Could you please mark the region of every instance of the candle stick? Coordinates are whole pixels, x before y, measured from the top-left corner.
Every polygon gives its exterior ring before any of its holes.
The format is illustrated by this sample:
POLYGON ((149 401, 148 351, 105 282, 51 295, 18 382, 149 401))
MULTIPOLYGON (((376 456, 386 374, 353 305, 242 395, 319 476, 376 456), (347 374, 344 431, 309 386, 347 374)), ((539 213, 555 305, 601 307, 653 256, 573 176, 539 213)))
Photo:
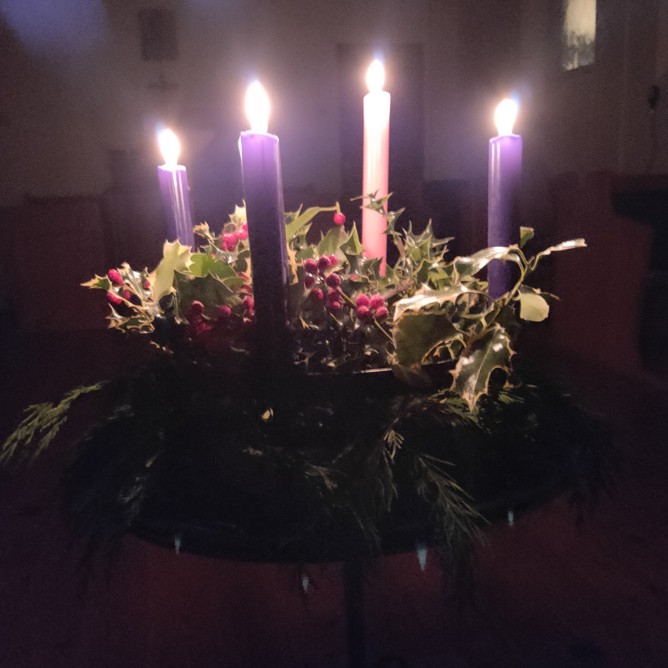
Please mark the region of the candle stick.
MULTIPOLYGON (((517 112, 517 105, 514 101, 507 99, 498 104, 495 115, 498 136, 491 138, 489 143, 488 184, 488 246, 507 246, 517 242, 519 230, 518 220, 518 202, 521 177, 522 149, 522 137, 513 133, 513 126, 517 112)), ((490 296, 496 299, 511 288, 511 266, 506 262, 495 260, 488 265, 488 283, 490 296)))
POLYGON ((267 368, 274 372, 286 369, 291 362, 292 356, 287 317, 288 268, 280 158, 278 137, 268 133, 269 99, 261 85, 256 82, 249 86, 246 97, 246 111, 252 130, 242 132, 240 136, 240 147, 251 259, 256 322, 255 327, 258 355, 267 368))
POLYGON ((165 164, 158 166, 158 176, 163 203, 167 220, 167 239, 171 241, 177 240, 187 246, 192 246, 194 242, 189 197, 189 190, 186 166, 177 164, 180 151, 180 143, 176 135, 170 129, 164 129, 159 136, 159 143, 165 164))
MULTIPOLYGON (((368 203, 368 195, 376 194, 376 199, 388 196, 389 144, 390 94, 382 90, 384 81, 384 69, 380 60, 373 60, 367 72, 367 84, 370 92, 364 96, 364 134, 363 157, 363 205, 368 203)), ((363 207, 362 212, 362 243, 367 257, 381 258, 381 274, 385 273, 387 249, 386 220, 381 214, 363 207)))

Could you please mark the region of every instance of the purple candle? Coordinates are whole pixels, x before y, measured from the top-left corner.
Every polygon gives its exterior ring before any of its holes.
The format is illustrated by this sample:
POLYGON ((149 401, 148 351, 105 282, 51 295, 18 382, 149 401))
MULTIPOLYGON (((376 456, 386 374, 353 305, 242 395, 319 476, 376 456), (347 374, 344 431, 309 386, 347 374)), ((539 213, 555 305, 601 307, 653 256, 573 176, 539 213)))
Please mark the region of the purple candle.
POLYGON ((290 364, 292 357, 287 314, 288 268, 283 197, 278 137, 268 133, 269 99, 261 85, 257 81, 249 86, 246 98, 246 111, 252 129, 240 134, 240 147, 251 259, 253 288, 255 303, 255 325, 257 352, 260 358, 274 372, 284 370, 290 364))
POLYGON ((180 143, 176 135, 170 129, 164 129, 159 136, 159 143, 165 164, 158 166, 158 176, 162 199, 167 219, 167 240, 172 241, 177 240, 184 245, 192 246, 194 242, 189 197, 189 188, 187 178, 187 171, 185 166, 177 164, 180 148, 180 143))
MULTIPOLYGON (((492 138, 489 143, 488 200, 488 246, 507 246, 517 242, 519 233, 518 216, 518 205, 522 157, 522 137, 512 132, 517 112, 517 105, 514 101, 507 99, 498 104, 495 115, 498 136, 492 138)), ((496 299, 511 289, 511 267, 509 263, 495 260, 488 265, 488 273, 489 295, 496 299)))

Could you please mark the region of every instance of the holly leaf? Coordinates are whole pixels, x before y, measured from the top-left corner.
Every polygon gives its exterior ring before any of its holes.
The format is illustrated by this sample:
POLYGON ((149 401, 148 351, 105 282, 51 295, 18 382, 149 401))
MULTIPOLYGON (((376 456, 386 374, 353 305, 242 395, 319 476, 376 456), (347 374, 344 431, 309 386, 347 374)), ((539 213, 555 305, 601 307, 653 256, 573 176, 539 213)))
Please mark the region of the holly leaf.
POLYGON ((82 287, 86 287, 96 289, 101 289, 107 291, 111 289, 111 283, 110 279, 106 276, 100 276, 96 275, 94 278, 88 281, 80 284, 82 287))
POLYGON ((470 256, 458 256, 453 261, 457 272, 461 277, 475 275, 488 264, 493 260, 501 260, 513 262, 521 266, 522 261, 518 253, 514 252, 511 247, 499 246, 482 249, 470 256))
POLYGON ((211 275, 221 279, 236 278, 237 274, 233 267, 219 258, 212 257, 207 253, 193 253, 191 256, 191 262, 187 269, 196 277, 202 277, 211 275))
POLYGON ((536 322, 540 322, 546 319, 549 313, 549 304, 538 292, 521 291, 519 296, 520 306, 520 318, 527 321, 536 322))
POLYGON ((333 255, 346 240, 347 234, 343 226, 336 226, 332 228, 323 236, 318 244, 318 251, 319 255, 333 255))
POLYGON ((581 238, 566 241, 548 248, 536 254, 534 261, 536 265, 540 259, 549 255, 554 252, 559 252, 573 249, 586 247, 585 239, 581 238))
POLYGON ((535 233, 534 228, 522 226, 520 226, 520 236, 519 247, 522 248, 534 237, 535 233))
POLYGON ((456 329, 447 315, 440 313, 423 313, 421 314, 405 314, 395 325, 393 330, 396 356, 399 364, 403 366, 420 365, 425 363, 426 359, 433 350, 440 345, 446 344, 454 338, 462 338, 461 333, 456 329))
POLYGON ((463 295, 472 292, 464 285, 459 285, 451 286, 440 289, 433 289, 424 284, 413 296, 399 300, 395 306, 394 319, 395 325, 407 313, 424 311, 435 306, 440 306, 447 302, 454 302, 463 295))
POLYGON ((358 236, 357 228, 354 224, 347 240, 340 246, 341 251, 348 257, 361 255, 363 251, 363 247, 358 236))
POLYGON ((189 246, 185 246, 177 241, 173 242, 165 241, 163 248, 163 258, 156 268, 151 278, 152 290, 153 298, 156 303, 164 296, 171 292, 173 284, 175 271, 182 271, 187 269, 191 261, 191 252, 189 246))
POLYGON ((301 213, 301 208, 296 212, 285 228, 286 239, 289 240, 301 233, 306 233, 307 229, 306 228, 316 215, 322 212, 335 212, 339 210, 338 204, 330 207, 311 207, 302 212, 301 213))
POLYGON ((491 374, 496 369, 510 372, 510 360, 515 353, 510 346, 511 342, 508 333, 500 325, 495 325, 469 346, 468 350, 461 354, 454 370, 450 372, 453 376, 453 380, 450 390, 461 396, 472 412, 477 402, 481 396, 488 393, 491 374))

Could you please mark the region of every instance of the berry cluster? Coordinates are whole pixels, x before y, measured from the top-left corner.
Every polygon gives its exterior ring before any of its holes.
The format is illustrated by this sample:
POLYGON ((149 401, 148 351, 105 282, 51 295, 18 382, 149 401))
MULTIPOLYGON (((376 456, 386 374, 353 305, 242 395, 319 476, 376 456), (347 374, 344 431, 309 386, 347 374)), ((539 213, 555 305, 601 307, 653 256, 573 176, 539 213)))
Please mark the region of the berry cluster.
POLYGON ((310 290, 309 299, 316 304, 323 303, 329 312, 335 314, 342 310, 343 295, 341 291, 341 277, 333 270, 338 264, 338 258, 334 255, 321 256, 316 259, 309 258, 303 261, 305 287, 310 290))
POLYGON ((235 250, 239 241, 248 239, 248 228, 247 223, 243 223, 237 232, 227 233, 223 233, 221 237, 220 243, 221 249, 231 252, 235 250))
POLYGON ((387 319, 389 312, 384 299, 380 294, 374 294, 369 296, 365 294, 359 294, 355 301, 356 306, 355 315, 361 322, 366 323, 374 319, 380 323, 387 319))
MULTIPOLYGON (((137 304, 141 303, 141 299, 130 288, 130 284, 125 281, 119 271, 114 268, 110 268, 106 274, 113 287, 113 289, 108 290, 106 294, 107 301, 113 306, 118 306, 126 302, 137 304)), ((150 290, 150 285, 147 279, 143 279, 142 286, 144 291, 150 290)))

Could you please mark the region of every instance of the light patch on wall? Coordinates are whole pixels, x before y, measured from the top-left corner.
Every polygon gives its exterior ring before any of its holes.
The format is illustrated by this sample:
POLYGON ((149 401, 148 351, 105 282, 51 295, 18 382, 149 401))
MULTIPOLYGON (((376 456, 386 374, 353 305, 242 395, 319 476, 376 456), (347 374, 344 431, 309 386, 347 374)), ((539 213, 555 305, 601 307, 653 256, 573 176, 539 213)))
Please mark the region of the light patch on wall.
POLYGON ((596 0, 564 0, 563 9, 562 32, 562 67, 566 70, 572 70, 594 63, 595 59, 596 24, 596 0))

